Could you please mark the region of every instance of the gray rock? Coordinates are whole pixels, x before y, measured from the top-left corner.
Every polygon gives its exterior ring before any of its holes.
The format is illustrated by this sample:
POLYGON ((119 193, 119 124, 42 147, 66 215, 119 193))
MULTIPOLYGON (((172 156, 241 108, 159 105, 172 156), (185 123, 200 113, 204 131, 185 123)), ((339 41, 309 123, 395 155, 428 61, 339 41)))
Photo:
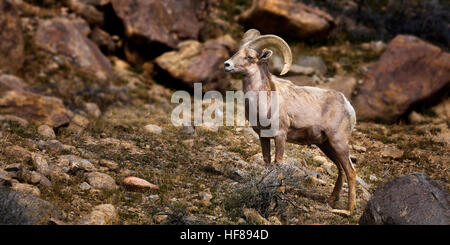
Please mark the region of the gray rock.
POLYGON ((70 173, 74 173, 78 171, 84 171, 91 172, 96 170, 95 166, 89 161, 87 160, 74 155, 63 155, 58 157, 58 164, 61 166, 68 167, 68 172, 70 173))
POLYGON ((86 182, 84 182, 80 184, 80 189, 84 191, 92 189, 91 188, 91 186, 86 182))
POLYGON ((368 202, 365 210, 359 222, 362 225, 449 225, 450 223, 450 196, 448 191, 445 187, 441 186, 427 175, 422 173, 414 173, 409 175, 396 178, 384 184, 376 190, 370 201, 368 202))

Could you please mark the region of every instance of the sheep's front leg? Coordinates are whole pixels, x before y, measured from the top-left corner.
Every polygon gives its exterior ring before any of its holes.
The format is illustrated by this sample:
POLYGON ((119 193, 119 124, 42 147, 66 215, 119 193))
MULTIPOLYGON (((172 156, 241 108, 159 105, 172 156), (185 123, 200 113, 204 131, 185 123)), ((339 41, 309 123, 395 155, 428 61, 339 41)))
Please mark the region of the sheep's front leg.
POLYGON ((264 137, 260 137, 261 148, 262 148, 263 159, 266 165, 266 166, 270 166, 271 160, 270 138, 264 137))
POLYGON ((280 185, 280 191, 284 192, 283 181, 282 183, 283 178, 282 171, 281 173, 280 165, 282 164, 284 152, 285 145, 286 139, 286 134, 284 133, 282 133, 275 136, 275 163, 278 175, 278 181, 280 185))

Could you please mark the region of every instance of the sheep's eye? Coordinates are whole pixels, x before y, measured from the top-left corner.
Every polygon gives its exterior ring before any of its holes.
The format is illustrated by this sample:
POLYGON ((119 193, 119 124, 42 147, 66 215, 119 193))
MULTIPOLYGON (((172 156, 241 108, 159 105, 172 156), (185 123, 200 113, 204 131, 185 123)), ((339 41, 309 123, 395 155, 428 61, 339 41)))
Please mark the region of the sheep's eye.
POLYGON ((249 55, 248 54, 245 58, 249 60, 251 60, 253 58, 249 55))

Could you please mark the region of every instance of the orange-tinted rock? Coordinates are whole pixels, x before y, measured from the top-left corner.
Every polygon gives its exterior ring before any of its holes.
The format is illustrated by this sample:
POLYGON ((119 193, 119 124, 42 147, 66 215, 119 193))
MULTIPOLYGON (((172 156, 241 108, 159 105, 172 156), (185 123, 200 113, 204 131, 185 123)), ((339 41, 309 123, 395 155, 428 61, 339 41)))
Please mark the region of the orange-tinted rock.
POLYGON ((131 176, 130 176, 123 179, 123 183, 126 185, 131 186, 143 188, 158 189, 159 189, 159 186, 152 184, 149 182, 143 179, 131 176))
POLYGON ((45 124, 55 128, 69 123, 71 112, 67 110, 60 99, 53 97, 42 96, 40 95, 24 91, 19 91, 11 90, 4 92, 0 92, 0 114, 11 114, 25 119, 29 121, 33 121, 39 124, 45 124))
POLYGON ((203 89, 206 90, 213 90, 211 89, 221 90, 225 88, 228 82, 227 75, 223 70, 223 62, 227 60, 232 54, 231 50, 233 50, 235 43, 228 35, 214 40, 210 40, 205 43, 201 43, 193 40, 181 42, 175 51, 167 52, 157 58, 156 61, 157 65, 168 72, 173 77, 180 80, 189 86, 193 88, 194 83, 203 83, 203 89))
POLYGON ((98 78, 105 79, 112 77, 113 74, 111 65, 108 59, 104 56, 96 45, 86 37, 86 33, 81 32, 77 24, 68 19, 58 17, 47 20, 42 20, 39 25, 36 35, 36 41, 38 45, 43 47, 53 53, 59 53, 71 57, 76 64, 97 75, 98 78))
POLYGON ((175 47, 181 40, 192 39, 197 39, 199 32, 203 25, 200 17, 202 9, 205 9, 206 4, 206 0, 167 0, 163 1, 157 0, 131 0, 127 1, 117 0, 112 0, 111 3, 117 15, 123 22, 127 37, 132 38, 140 38, 149 43, 154 42, 161 43, 170 47, 175 47))
POLYGON ((247 29, 255 28, 266 34, 276 34, 284 37, 299 38, 303 38, 322 35, 327 33, 334 27, 334 20, 328 13, 293 0, 254 0, 250 9, 249 9, 239 16, 239 22, 243 24, 247 29))
POLYGON ((450 80, 450 54, 443 51, 438 47, 428 43, 416 37, 408 35, 399 35, 389 43, 386 50, 377 62, 371 65, 367 76, 364 83, 360 88, 358 94, 354 99, 352 103, 355 108, 357 116, 359 120, 367 120, 379 118, 386 120, 394 120, 406 112, 412 105, 435 96, 437 92, 442 90, 449 86, 450 80))

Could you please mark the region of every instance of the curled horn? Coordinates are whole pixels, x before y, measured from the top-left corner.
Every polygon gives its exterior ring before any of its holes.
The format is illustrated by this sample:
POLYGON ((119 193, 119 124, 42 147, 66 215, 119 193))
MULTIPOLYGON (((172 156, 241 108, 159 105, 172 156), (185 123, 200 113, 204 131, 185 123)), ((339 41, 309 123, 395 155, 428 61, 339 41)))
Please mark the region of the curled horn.
POLYGON ((250 30, 246 31, 243 37, 241 42, 241 46, 242 46, 246 43, 257 38, 257 37, 261 36, 260 32, 258 30, 254 29, 248 29, 250 30))
MULTIPOLYGON (((272 48, 276 49, 282 54, 284 62, 284 65, 280 75, 282 75, 286 74, 289 70, 291 66, 292 62, 292 53, 288 44, 281 38, 275 35, 262 35, 252 40, 248 43, 247 48, 251 48, 256 50, 259 52, 261 52, 263 48, 272 48)), ((250 30, 245 33, 247 34, 250 30)), ((244 37, 245 39, 245 34, 244 37)))

